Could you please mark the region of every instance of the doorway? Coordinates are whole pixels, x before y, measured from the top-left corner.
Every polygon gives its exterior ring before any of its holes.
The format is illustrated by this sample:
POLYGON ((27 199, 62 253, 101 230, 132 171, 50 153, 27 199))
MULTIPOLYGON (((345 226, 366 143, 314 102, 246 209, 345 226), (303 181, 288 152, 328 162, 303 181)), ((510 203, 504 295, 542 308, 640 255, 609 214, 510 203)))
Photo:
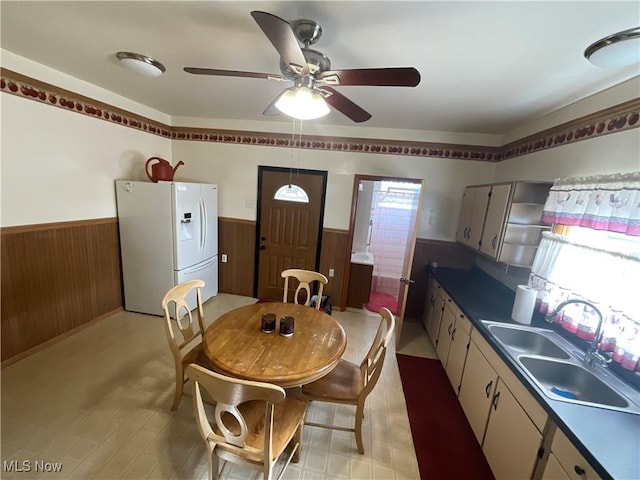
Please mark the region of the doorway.
MULTIPOLYGON (((369 297, 363 308, 376 313, 383 307, 387 307, 396 315, 398 327, 396 333, 398 341, 404 315, 408 288, 412 282, 410 278, 417 233, 417 221, 422 199, 423 180, 401 178, 355 175, 350 228, 349 232, 352 258, 362 258, 374 264, 371 276, 369 297)), ((356 272, 363 271, 350 262, 348 270, 356 272)))
POLYGON ((299 268, 317 271, 319 267, 327 177, 327 171, 307 170, 292 170, 287 168, 258 166, 258 192, 256 238, 256 259, 254 296, 266 300, 281 300, 283 296, 284 281, 281 276, 282 271, 289 268, 299 268))

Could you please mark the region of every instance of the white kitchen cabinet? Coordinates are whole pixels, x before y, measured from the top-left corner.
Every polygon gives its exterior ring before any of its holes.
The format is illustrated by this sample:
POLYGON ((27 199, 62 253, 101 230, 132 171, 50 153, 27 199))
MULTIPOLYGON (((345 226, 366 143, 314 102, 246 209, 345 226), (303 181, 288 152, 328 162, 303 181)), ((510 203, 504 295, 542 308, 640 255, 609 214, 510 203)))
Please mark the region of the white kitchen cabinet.
POLYGON ((441 321, 444 309, 445 299, 445 294, 442 288, 438 285, 435 291, 435 296, 433 308, 427 326, 427 332, 434 346, 437 346, 438 337, 440 330, 441 321))
POLYGON ((451 345, 451 333, 455 325, 456 317, 456 311, 457 309, 451 298, 447 294, 444 304, 444 309, 442 313, 442 317, 438 339, 436 343, 436 350, 439 358, 444 368, 446 369, 450 345, 451 345))
POLYGON ((537 461, 537 453, 542 444, 543 432, 548 419, 546 413, 515 375, 476 329, 471 330, 471 339, 462 377, 459 400, 467 418, 496 478, 531 478, 537 461))
POLYGON ((541 480, 571 480, 570 476, 566 472, 562 467, 558 461, 553 453, 550 453, 547 458, 547 461, 541 480))
POLYGON ((446 367, 446 372, 453 387, 456 393, 459 394, 462 378, 464 368, 466 363, 467 355, 470 344, 471 323, 462 312, 458 309, 455 323, 450 336, 451 340, 446 367))
POLYGON ((457 395, 459 393, 461 380, 470 340, 471 323, 469 321, 452 299, 447 295, 445 299, 444 309, 442 313, 441 324, 437 342, 436 343, 436 351, 441 362, 457 395))
POLYGON ((530 478, 536 464, 538 451, 542 443, 542 434, 531 421, 524 410, 502 380, 499 379, 491 404, 491 409, 482 448, 486 458, 496 479, 523 479, 530 478))
POLYGON ((456 240, 472 248, 477 250, 480 244, 486 211, 489 200, 490 186, 472 186, 465 188, 456 235, 456 240))
POLYGON ((459 401, 464 411, 468 421, 480 445, 482 444, 491 406, 491 401, 497 384, 498 376, 494 369, 475 344, 475 342, 470 343, 459 394, 459 401))
POLYGON ((516 181, 507 183, 466 187, 463 199, 463 207, 458 225, 456 240, 496 261, 509 265, 528 267, 532 265, 537 247, 542 237, 542 231, 550 229, 549 225, 541 223, 541 216, 551 183, 539 182, 516 181))
POLYGON ((439 285, 437 281, 434 277, 430 275, 427 287, 427 292, 425 306, 422 319, 422 322, 426 330, 428 330, 435 306, 437 291, 439 285))
POLYGON ((591 466, 570 441, 559 429, 556 429, 554 435, 550 453, 542 476, 543 480, 567 479, 576 480, 599 480, 600 478, 591 466), (558 467, 564 473, 564 477, 559 474, 558 467))
POLYGON ((505 224, 512 184, 504 184, 502 185, 495 185, 491 187, 490 196, 486 214, 480 247, 480 251, 488 255, 494 259, 496 259, 500 248, 499 244, 505 224))

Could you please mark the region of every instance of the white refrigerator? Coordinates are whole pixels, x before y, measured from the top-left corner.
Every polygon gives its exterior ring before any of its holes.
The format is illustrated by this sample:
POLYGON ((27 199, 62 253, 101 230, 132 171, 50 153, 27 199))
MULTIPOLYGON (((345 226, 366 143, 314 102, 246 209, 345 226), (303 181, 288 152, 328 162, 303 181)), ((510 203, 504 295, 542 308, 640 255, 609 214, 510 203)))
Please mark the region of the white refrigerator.
MULTIPOLYGON (((180 182, 161 182, 155 183, 124 180, 116 180, 116 192, 125 302, 125 310, 156 315, 163 315, 161 300, 168 290, 179 283, 192 279, 201 279, 206 283, 202 293, 202 302, 218 294, 218 193, 216 185, 180 182)), ((187 300, 191 309, 196 308, 195 292, 187 300)))

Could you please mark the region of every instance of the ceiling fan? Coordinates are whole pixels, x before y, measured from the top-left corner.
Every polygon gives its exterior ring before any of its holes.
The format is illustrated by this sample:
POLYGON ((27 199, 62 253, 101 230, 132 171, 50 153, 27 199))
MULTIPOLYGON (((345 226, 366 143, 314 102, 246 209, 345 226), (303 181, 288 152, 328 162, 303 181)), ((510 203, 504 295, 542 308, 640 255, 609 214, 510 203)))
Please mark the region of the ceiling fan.
POLYGON ((371 119, 371 114, 337 91, 331 86, 393 86, 416 87, 420 81, 420 73, 414 67, 331 70, 331 63, 328 57, 322 53, 309 47, 318 41, 323 31, 319 24, 311 20, 301 19, 290 23, 272 14, 259 11, 252 11, 251 15, 280 55, 280 74, 273 74, 203 68, 185 67, 184 71, 191 74, 253 78, 282 81, 294 81, 294 86, 283 91, 267 108, 263 113, 267 115, 275 115, 283 112, 295 117, 304 119, 317 118, 329 112, 327 104, 355 122, 363 122, 371 119), (294 112, 290 109, 300 105, 300 101, 307 101, 302 111, 294 112), (316 106, 319 110, 313 111, 316 106))

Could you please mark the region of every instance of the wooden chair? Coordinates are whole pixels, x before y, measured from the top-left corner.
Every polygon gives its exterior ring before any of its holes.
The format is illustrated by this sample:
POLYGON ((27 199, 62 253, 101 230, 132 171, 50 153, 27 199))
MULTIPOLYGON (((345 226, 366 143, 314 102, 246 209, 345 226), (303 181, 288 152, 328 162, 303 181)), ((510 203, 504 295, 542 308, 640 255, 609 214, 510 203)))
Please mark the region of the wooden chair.
POLYGON ((196 363, 207 368, 213 368, 203 352, 204 317, 201 296, 201 290, 206 284, 201 280, 190 280, 177 285, 169 290, 162 299, 162 306, 165 318, 165 330, 170 349, 174 359, 176 375, 176 386, 174 400, 170 410, 176 410, 182 397, 184 386, 187 380, 184 374, 185 367, 191 363, 196 363), (197 309, 197 323, 195 320, 186 302, 186 297, 195 290, 197 309))
POLYGON ((187 367, 187 375, 194 381, 194 411, 198 427, 207 449, 210 480, 218 479, 222 474, 227 460, 263 472, 263 479, 271 479, 274 465, 284 452, 287 446, 294 442, 278 478, 280 478, 291 461, 297 463, 300 457, 306 402, 298 399, 286 397, 284 389, 273 384, 243 380, 222 375, 193 364, 187 367), (211 424, 206 414, 201 392, 202 386, 215 402, 215 421, 211 424), (225 462, 220 471, 219 458, 225 462))
POLYGON ((342 359, 330 373, 314 382, 301 387, 302 398, 333 403, 351 404, 356 406, 355 419, 355 424, 353 428, 309 422, 305 422, 306 425, 333 429, 354 432, 359 453, 364 455, 364 446, 362 438, 362 423, 364 416, 365 400, 375 386, 381 373, 388 345, 394 332, 395 324, 394 316, 388 309, 383 307, 380 311, 381 319, 375 337, 369 350, 359 366, 342 359))
POLYGON ((294 303, 298 304, 300 292, 304 290, 306 293, 306 299, 304 305, 309 306, 312 297, 311 290, 311 283, 318 281, 318 286, 317 299, 315 308, 319 310, 322 297, 323 288, 328 282, 327 277, 320 273, 312 271, 300 269, 287 269, 282 272, 281 275, 285 280, 283 302, 287 303, 288 299, 289 279, 292 277, 296 278, 299 282, 294 294, 293 299, 294 303))

